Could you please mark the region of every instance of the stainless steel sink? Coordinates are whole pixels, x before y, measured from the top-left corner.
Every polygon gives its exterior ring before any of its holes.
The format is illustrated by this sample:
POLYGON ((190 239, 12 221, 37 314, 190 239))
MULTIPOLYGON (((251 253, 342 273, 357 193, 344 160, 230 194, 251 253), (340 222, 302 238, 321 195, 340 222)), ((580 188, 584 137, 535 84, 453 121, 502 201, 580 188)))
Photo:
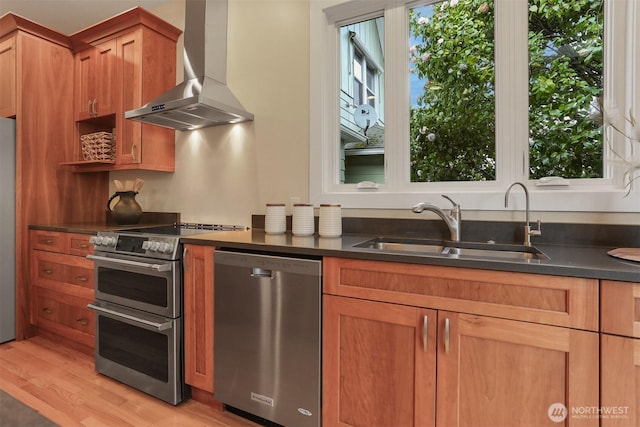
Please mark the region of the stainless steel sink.
POLYGON ((368 248, 383 252, 418 254, 436 254, 445 255, 450 257, 491 258, 521 260, 541 260, 550 259, 546 255, 535 247, 520 245, 446 241, 392 238, 375 238, 354 245, 354 247, 361 248, 368 248))

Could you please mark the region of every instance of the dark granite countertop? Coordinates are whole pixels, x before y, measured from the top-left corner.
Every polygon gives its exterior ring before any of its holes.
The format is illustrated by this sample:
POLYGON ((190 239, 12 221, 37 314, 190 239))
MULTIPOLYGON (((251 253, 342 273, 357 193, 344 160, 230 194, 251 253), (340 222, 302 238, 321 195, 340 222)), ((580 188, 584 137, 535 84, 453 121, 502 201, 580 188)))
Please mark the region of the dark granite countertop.
POLYGON ((108 213, 105 214, 105 221, 68 223, 48 224, 30 224, 29 229, 39 230, 83 234, 95 234, 100 231, 114 231, 147 227, 151 227, 161 225, 172 225, 180 222, 180 213, 164 212, 144 212, 140 222, 134 225, 119 225, 112 221, 108 213))
POLYGON ((217 232, 182 238, 183 243, 211 245, 221 248, 281 254, 283 255, 326 256, 431 265, 459 267, 577 277, 636 282, 640 282, 640 263, 618 259, 606 253, 615 247, 540 244, 535 246, 550 258, 546 260, 493 259, 484 257, 462 256, 455 257, 439 254, 416 254, 381 252, 375 249, 353 247, 359 243, 377 237, 373 235, 359 234, 344 234, 339 238, 321 238, 316 235, 307 237, 294 236, 289 232, 279 235, 266 234, 263 229, 253 229, 245 231, 217 232))
MULTIPOLYGON (((446 239, 447 231, 441 221, 425 221, 343 218, 343 235, 339 238, 322 238, 317 235, 306 237, 293 236, 290 231, 280 235, 265 234, 263 227, 263 216, 257 216, 253 218, 252 228, 246 231, 211 232, 182 238, 183 243, 210 245, 222 248, 296 256, 322 257, 327 256, 371 260, 531 273, 635 282, 640 283, 640 263, 618 259, 606 254, 609 250, 619 247, 637 247, 640 243, 640 226, 614 226, 567 224, 544 224, 543 238, 537 238, 534 245, 550 259, 522 260, 436 254, 389 253, 369 248, 358 248, 354 245, 379 236, 400 236, 404 238, 421 238, 446 239), (368 230, 376 230, 378 235, 371 234, 368 230)), ((134 226, 118 226, 108 222, 43 225, 30 225, 32 229, 88 234, 94 234, 100 231, 135 228, 179 221, 179 214, 152 213, 149 218, 134 226)), ((462 239, 477 242, 492 240, 499 242, 518 242, 521 224, 465 221, 462 239)))

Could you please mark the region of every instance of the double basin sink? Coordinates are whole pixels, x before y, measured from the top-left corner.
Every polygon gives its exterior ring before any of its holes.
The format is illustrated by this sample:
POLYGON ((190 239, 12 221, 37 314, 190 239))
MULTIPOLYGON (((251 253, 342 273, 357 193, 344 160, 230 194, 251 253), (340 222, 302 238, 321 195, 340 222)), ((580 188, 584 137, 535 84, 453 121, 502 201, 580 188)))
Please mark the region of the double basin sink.
POLYGON ((415 255, 442 255, 454 258, 462 256, 467 257, 514 260, 546 260, 550 258, 535 247, 522 245, 466 242, 394 238, 386 238, 378 237, 357 244, 353 247, 371 249, 382 252, 395 253, 403 253, 415 255))

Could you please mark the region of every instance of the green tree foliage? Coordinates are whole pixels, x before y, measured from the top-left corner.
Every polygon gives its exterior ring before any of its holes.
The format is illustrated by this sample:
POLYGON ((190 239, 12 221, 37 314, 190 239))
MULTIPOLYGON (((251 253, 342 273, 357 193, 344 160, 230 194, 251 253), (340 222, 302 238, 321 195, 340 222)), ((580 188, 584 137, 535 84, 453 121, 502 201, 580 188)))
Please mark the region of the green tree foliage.
MULTIPOLYGON (((412 72, 425 81, 424 92, 411 109, 411 181, 416 182, 495 180, 495 90, 493 1, 487 0, 451 0, 433 5, 431 15, 412 11, 410 24, 413 37, 420 42, 411 48, 412 72)), ((569 177, 602 177, 602 139, 600 126, 587 119, 590 104, 594 96, 600 96, 602 88, 602 0, 531 0, 529 12, 530 96, 530 172, 533 179, 550 175, 569 177)))

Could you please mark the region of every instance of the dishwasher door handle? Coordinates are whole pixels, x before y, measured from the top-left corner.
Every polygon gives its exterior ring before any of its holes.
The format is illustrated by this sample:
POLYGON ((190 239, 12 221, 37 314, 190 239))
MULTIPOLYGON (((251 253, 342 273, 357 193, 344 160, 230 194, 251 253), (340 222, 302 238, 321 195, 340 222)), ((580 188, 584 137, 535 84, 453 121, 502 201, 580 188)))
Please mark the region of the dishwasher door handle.
POLYGON ((252 272, 249 276, 256 278, 266 278, 273 279, 273 274, 272 270, 257 268, 252 268, 252 272))

